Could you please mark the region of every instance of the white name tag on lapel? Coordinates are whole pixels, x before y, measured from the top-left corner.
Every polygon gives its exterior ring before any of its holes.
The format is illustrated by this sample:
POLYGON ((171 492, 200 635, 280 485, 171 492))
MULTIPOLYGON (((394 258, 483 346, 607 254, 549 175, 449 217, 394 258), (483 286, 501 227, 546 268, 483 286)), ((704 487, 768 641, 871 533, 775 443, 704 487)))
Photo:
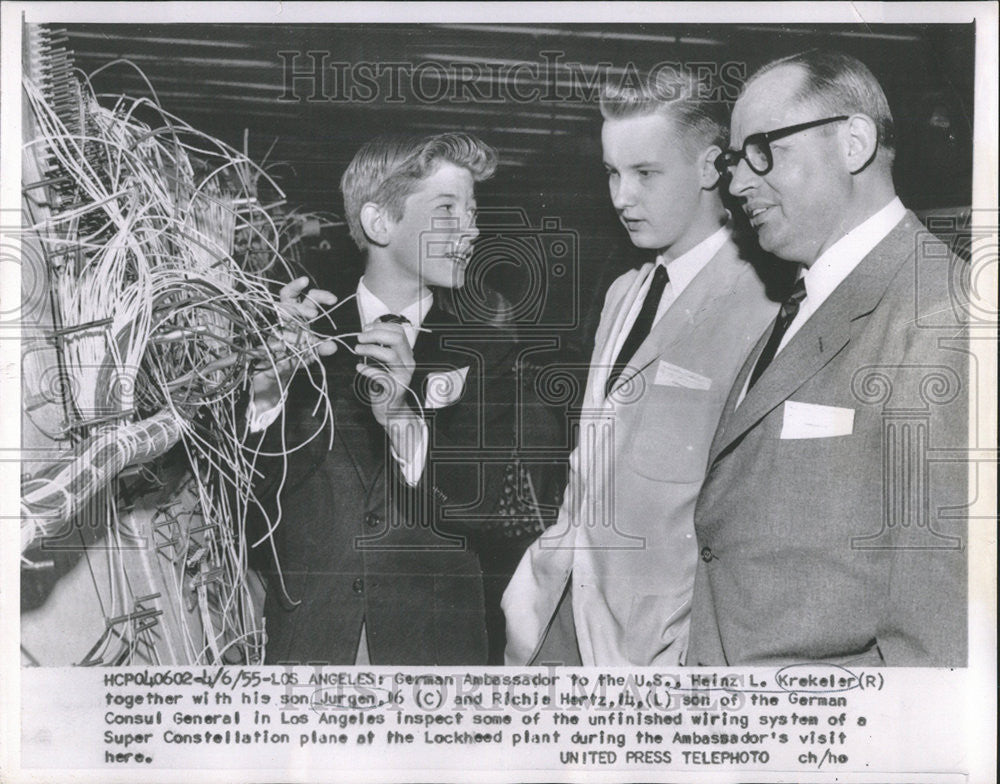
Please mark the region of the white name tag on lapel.
POLYGON ((712 383, 711 379, 671 363, 660 360, 654 380, 654 385, 679 387, 698 390, 710 390, 712 383))
POLYGON ((430 409, 442 408, 454 404, 462 395, 466 377, 469 370, 469 365, 455 370, 428 373, 426 381, 426 397, 424 403, 425 408, 430 409))
POLYGON ((780 439, 797 439, 824 438, 850 435, 853 431, 855 409, 791 401, 785 401, 780 439))

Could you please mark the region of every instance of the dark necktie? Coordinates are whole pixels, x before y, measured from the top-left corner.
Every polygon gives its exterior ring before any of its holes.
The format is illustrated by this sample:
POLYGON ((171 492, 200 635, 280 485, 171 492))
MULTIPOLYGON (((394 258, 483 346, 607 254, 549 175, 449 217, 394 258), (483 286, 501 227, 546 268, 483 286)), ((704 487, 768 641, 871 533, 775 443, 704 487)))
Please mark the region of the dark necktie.
POLYGON ((669 278, 665 264, 657 264, 653 274, 652 281, 640 311, 630 331, 619 352, 606 384, 605 394, 608 396, 627 365, 652 328, 658 306, 669 278))
POLYGON ((799 278, 790 294, 782 304, 770 336, 751 374, 747 389, 749 391, 774 359, 782 339, 791 323, 799 311, 800 305, 806 294, 804 279, 799 278))
MULTIPOLYGON (((365 402, 370 403, 371 397, 382 394, 384 390, 382 384, 371 379, 363 379, 362 384, 361 397, 365 402)), ((412 324, 408 318, 401 315, 390 313, 386 313, 376 319, 376 323, 390 323, 404 325, 412 324)), ((363 364, 369 364, 367 357, 363 359, 363 364)), ((377 362, 373 364, 381 365, 381 363, 377 362)))

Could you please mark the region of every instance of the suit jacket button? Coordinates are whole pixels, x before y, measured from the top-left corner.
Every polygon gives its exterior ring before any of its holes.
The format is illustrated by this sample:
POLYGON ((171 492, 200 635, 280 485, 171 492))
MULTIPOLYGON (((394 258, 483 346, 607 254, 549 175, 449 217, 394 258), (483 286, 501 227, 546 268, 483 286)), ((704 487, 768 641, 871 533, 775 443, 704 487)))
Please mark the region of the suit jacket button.
POLYGON ((358 578, 353 581, 352 586, 352 590, 355 594, 359 594, 363 593, 364 587, 364 581, 360 578, 358 578))
POLYGON ((381 526, 383 520, 379 515, 373 512, 365 513, 364 522, 367 527, 373 528, 381 526))
POLYGON ((707 563, 711 561, 714 557, 712 552, 710 548, 706 546, 702 548, 700 555, 702 560, 707 563))

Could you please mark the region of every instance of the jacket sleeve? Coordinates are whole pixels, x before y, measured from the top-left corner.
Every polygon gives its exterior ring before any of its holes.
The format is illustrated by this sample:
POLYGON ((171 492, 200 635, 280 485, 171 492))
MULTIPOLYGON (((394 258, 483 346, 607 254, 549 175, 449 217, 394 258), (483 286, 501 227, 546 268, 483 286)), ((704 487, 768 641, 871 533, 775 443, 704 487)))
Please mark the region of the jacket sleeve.
POLYGON ((961 330, 952 338, 943 337, 941 330, 909 329, 905 358, 891 376, 891 391, 883 411, 883 436, 886 445, 883 469, 888 515, 883 539, 867 543, 886 546, 889 558, 888 597, 876 640, 884 661, 890 666, 962 666, 967 663, 968 443, 970 385, 968 355, 961 330))

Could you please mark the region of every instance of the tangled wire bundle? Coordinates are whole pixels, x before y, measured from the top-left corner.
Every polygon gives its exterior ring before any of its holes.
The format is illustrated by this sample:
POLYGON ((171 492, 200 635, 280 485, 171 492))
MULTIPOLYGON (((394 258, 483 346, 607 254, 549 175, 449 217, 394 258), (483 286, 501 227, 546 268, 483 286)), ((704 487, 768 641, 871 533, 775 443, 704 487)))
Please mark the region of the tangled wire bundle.
MULTIPOLYGON (((24 83, 35 130, 24 151, 35 160, 43 181, 24 185, 27 221, 46 258, 66 428, 52 437, 73 444, 73 459, 27 478, 22 493, 22 550, 65 526, 81 505, 127 465, 147 462, 180 442, 191 473, 202 531, 175 554, 190 572, 193 557, 216 579, 201 581, 199 599, 206 644, 193 646, 192 661, 219 661, 228 647, 247 636, 246 547, 241 527, 252 498, 254 455, 243 448, 236 404, 247 388, 251 368, 272 365, 291 355, 306 363, 314 360, 310 325, 292 322, 273 294, 280 281, 292 278, 289 262, 302 223, 284 210, 282 191, 263 168, 235 149, 198 131, 161 108, 150 85, 151 98, 97 96, 88 77, 81 80, 46 64, 27 71, 24 83), (276 195, 269 205, 259 200, 263 191, 276 195)), ((51 43, 52 32, 36 27, 33 43, 51 43)), ((321 373, 316 382, 319 393, 326 384, 321 373)))

